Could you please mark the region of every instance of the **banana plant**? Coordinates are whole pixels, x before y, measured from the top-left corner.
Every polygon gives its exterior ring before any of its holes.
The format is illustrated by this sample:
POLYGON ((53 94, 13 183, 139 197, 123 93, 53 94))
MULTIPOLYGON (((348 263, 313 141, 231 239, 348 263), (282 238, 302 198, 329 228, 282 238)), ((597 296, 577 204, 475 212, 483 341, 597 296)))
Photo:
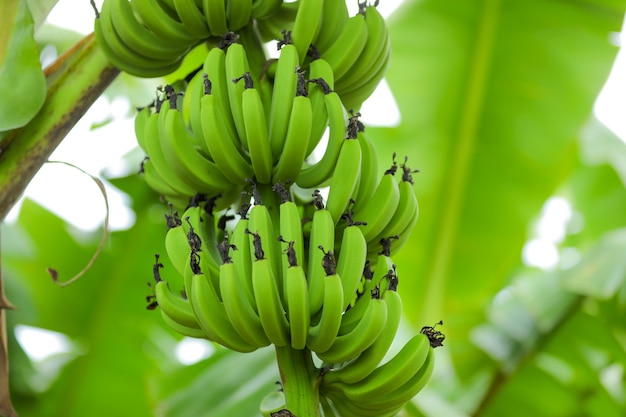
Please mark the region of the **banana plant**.
MULTIPOLYGON (((125 415, 232 415, 363 416, 372 415, 509 415, 513 412, 564 415, 583 408, 588 415, 620 411, 618 387, 593 374, 608 374, 624 361, 615 322, 602 326, 605 317, 622 312, 623 264, 619 262, 623 216, 591 228, 595 234, 576 242, 585 254, 574 269, 557 273, 530 271, 518 259, 531 221, 547 198, 556 193, 568 194, 589 220, 598 216, 585 201, 595 184, 603 184, 618 214, 625 200, 615 161, 620 151, 598 155, 576 139, 616 53, 606 41, 609 32, 619 30, 625 6, 597 4, 590 13, 570 4, 514 5, 494 1, 451 6, 435 2, 407 3, 388 20, 381 17, 378 2, 360 4, 353 13, 340 1, 148 1, 106 0, 94 13, 94 31, 43 71, 37 61, 26 3, 21 1, 7 16, 14 18, 0 78, 7 92, 19 95, 7 80, 20 73, 33 77, 31 103, 2 115, 0 177, 3 217, 72 125, 117 77, 164 77, 153 97, 134 114, 138 150, 147 156, 137 174, 118 182, 134 196, 138 222, 131 231, 111 235, 115 245, 92 270, 113 271, 116 278, 105 295, 101 283, 49 293, 33 277, 36 266, 68 259, 61 250, 39 250, 29 265, 14 257, 5 262, 9 275, 25 277, 43 316, 23 320, 91 341, 91 353, 72 359, 46 397, 50 405, 63 398, 64 415, 82 415, 95 409, 125 415), (136 355, 137 373, 107 395, 125 399, 146 377, 152 381, 130 408, 92 402, 89 385, 104 387, 88 369, 121 369, 109 353, 117 348, 105 336, 120 332, 114 317, 137 317, 146 327, 123 344, 150 341, 149 358, 136 355), (395 129, 368 126, 363 104, 386 76, 404 118, 395 129), (171 359, 172 343, 183 336, 209 341, 216 354, 192 367, 175 367, 171 359), (84 318, 74 325, 61 324, 51 312, 74 297, 80 299, 65 315, 84 318), (536 381, 559 400, 550 408, 542 396, 524 394, 536 381), (249 386, 227 373, 236 367, 259 382, 249 386), (537 61, 509 55, 512 44, 521 51, 538 50, 537 61), (147 276, 150 288, 128 286, 126 277, 147 276), (556 30, 539 16, 567 16, 556 30), (328 144, 320 156, 312 155, 328 128, 328 144), (577 385, 565 381, 564 367, 580 375, 577 385), (270 60, 262 46, 267 43, 278 48, 278 58, 270 60), (574 355, 562 348, 565 340, 577 340, 574 355), (563 110, 546 122, 544 107, 563 110), (592 360, 599 351, 611 358, 600 363, 592 360), (103 320, 107 302, 117 309, 103 320), (141 261, 114 263, 133 254, 141 261), (149 217, 158 203, 161 221, 149 217), (510 404, 522 398, 525 404, 512 411, 510 404), (460 46, 454 39, 475 39, 460 46), (578 154, 595 156, 592 164, 578 154), (415 49, 424 59, 415 63, 415 49), (519 15, 528 17, 520 28, 519 15)), ((25 204, 21 217, 38 225, 8 233, 76 243, 59 222, 39 208, 25 204)), ((15 416, 7 391, 1 412, 15 416)), ((624 149, 621 143, 606 139, 612 150, 624 149)), ((45 414, 45 403, 31 407, 45 414)))

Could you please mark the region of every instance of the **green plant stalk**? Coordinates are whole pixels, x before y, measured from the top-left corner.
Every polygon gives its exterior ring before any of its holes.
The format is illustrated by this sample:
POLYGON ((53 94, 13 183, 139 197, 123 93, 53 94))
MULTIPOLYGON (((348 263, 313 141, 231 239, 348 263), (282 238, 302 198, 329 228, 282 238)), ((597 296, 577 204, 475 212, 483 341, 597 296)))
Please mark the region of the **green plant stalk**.
POLYGON ((37 115, 24 127, 8 132, 0 144, 0 220, 4 219, 9 211, 17 201, 30 181, 67 134, 90 107, 118 75, 120 71, 113 67, 97 45, 92 33, 87 38, 83 46, 62 73, 49 86, 45 103, 37 115))
POLYGON ((281 379, 282 387, 286 400, 286 407, 290 413, 297 417, 319 417, 319 391, 317 385, 318 372, 313 363, 311 353, 308 349, 298 350, 291 348, 291 346, 275 347, 278 366, 281 379))

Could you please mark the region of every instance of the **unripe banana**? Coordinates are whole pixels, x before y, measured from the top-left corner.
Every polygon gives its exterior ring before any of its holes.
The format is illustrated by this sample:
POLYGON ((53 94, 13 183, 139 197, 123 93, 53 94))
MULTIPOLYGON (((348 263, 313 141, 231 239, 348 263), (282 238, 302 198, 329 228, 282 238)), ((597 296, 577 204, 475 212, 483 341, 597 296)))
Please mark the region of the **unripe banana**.
POLYGON ((274 267, 268 258, 264 257, 262 248, 260 235, 250 231, 254 240, 255 255, 256 259, 252 262, 252 281, 259 317, 264 330, 268 338, 275 346, 280 347, 285 346, 290 343, 289 328, 284 307, 283 307, 277 283, 280 278, 275 275, 274 267))
POLYGON ((350 68, 354 65, 367 43, 368 35, 368 28, 361 10, 360 12, 349 18, 343 27, 341 33, 327 50, 320 55, 332 66, 335 76, 335 84, 337 84, 344 75, 349 72, 350 68))
POLYGON ((260 184, 267 184, 271 182, 273 164, 270 143, 263 104, 258 90, 253 87, 251 82, 248 82, 242 94, 242 101, 243 121, 245 129, 245 135, 247 146, 255 176, 255 181, 260 184))
POLYGON ((162 310, 161 311, 162 320, 172 329, 176 332, 184 336, 194 338, 208 338, 204 332, 201 328, 195 327, 191 327, 185 326, 178 322, 174 320, 169 316, 162 310))
POLYGON ((182 116, 176 104, 176 96, 171 96, 169 100, 164 103, 159 114, 159 141, 165 159, 181 179, 190 184, 198 191, 213 194, 233 188, 233 184, 227 180, 216 165, 200 153, 193 143, 197 141, 187 129, 183 122, 182 116))
POLYGON ((227 14, 228 28, 232 31, 236 31, 242 28, 250 22, 252 12, 252 8, 253 0, 228 0, 227 5, 227 14))
POLYGON ((383 398, 394 391, 399 389, 415 375, 425 363, 431 348, 427 337, 422 334, 417 334, 410 339, 393 358, 377 368, 368 376, 355 384, 337 383, 337 388, 341 390, 345 396, 354 402, 359 403, 368 402, 372 397, 383 398))
POLYGON ((228 120, 229 116, 225 114, 218 97, 211 93, 211 81, 205 77, 204 80, 206 86, 205 92, 200 101, 200 110, 202 130, 204 141, 217 166, 219 167, 225 177, 233 184, 242 185, 246 184, 246 179, 253 177, 253 170, 249 162, 240 151, 238 145, 239 139, 231 136, 231 132, 228 128, 228 120))
POLYGON ((339 364, 355 358, 372 345, 381 333, 387 321, 387 307, 385 301, 378 296, 375 291, 372 294, 372 298, 362 318, 351 332, 337 337, 332 345, 328 350, 321 352, 317 352, 318 357, 325 362, 331 364, 339 364))
POLYGON ((293 260, 286 256, 282 256, 282 275, 284 277, 287 270, 294 261, 303 267, 305 262, 304 249, 304 240, 302 228, 302 221, 300 215, 298 206, 295 202, 291 201, 288 190, 279 182, 272 188, 280 194, 281 200, 279 208, 279 226, 280 234, 279 239, 284 243, 282 253, 288 253, 293 252, 293 260))
POLYGON ((199 4, 194 0, 173 0, 174 5, 178 18, 192 36, 198 39, 205 39, 211 36, 211 35, 206 18, 199 4))
MULTIPOLYGON (((308 95, 311 105, 312 113, 311 132, 305 153, 308 157, 318 145, 324 134, 327 128, 329 120, 325 102, 325 95, 334 88, 334 75, 330 66, 325 60, 320 58, 314 60, 309 64, 308 95), (327 89, 321 85, 320 79, 323 80, 328 87, 327 89)), ((328 3, 336 3, 334 2, 325 2, 328 3)))
POLYGON ((288 127, 285 138, 282 152, 276 165, 273 174, 272 182, 294 182, 298 176, 302 167, 305 158, 308 145, 307 140, 310 138, 313 118, 311 103, 307 95, 303 75, 299 82, 298 93, 292 102, 292 108, 290 114, 288 127))
POLYGON ((359 186, 354 199, 358 202, 364 202, 370 200, 376 189, 379 181, 379 154, 374 142, 364 130, 360 130, 357 134, 362 150, 362 158, 361 175, 359 183, 359 186))
POLYGON ((197 39, 189 33, 188 29, 179 21, 170 16, 166 11, 162 9, 161 5, 150 0, 134 0, 130 3, 133 9, 141 19, 142 23, 146 26, 160 38, 161 38, 163 43, 181 44, 193 45, 197 43, 197 39))
POLYGON ((203 10, 210 31, 213 36, 221 36, 229 31, 228 26, 226 8, 226 0, 203 0, 203 10))
POLYGON ((349 205, 360 176, 361 160, 361 151, 360 144, 356 138, 348 138, 343 141, 337 163, 336 168, 330 183, 326 205, 326 208, 331 214, 336 225, 343 214, 344 214, 349 205))
POLYGON ((296 95, 298 82, 299 57, 297 49, 293 44, 287 44, 282 47, 277 63, 272 96, 269 118, 269 139, 271 147, 273 161, 277 160, 282 152, 289 124, 292 107, 292 103, 296 95))
POLYGON ((402 314, 402 301, 397 291, 387 290, 383 295, 387 308, 387 322, 383 330, 374 343, 356 358, 340 369, 328 371, 324 376, 324 383, 332 384, 334 382, 341 382, 347 384, 354 384, 362 380, 372 373, 384 358, 392 344, 401 320, 402 314))
POLYGON ((399 203, 400 195, 398 184, 394 177, 397 167, 394 153, 394 158, 392 166, 385 172, 376 189, 369 199, 356 201, 352 209, 354 218, 367 223, 361 229, 365 238, 368 242, 372 241, 387 225, 395 212, 399 203))
POLYGON ((376 72, 369 74, 366 79, 359 80, 359 83, 353 84, 352 88, 340 91, 341 98, 346 108, 352 109, 358 111, 362 105, 372 94, 374 92, 385 75, 391 59, 391 51, 389 47, 382 59, 382 63, 378 64, 379 68, 376 72))
POLYGON ((154 111, 146 123, 143 134, 145 147, 152 166, 156 172, 165 182, 168 186, 177 192, 188 197, 196 194, 198 190, 184 180, 172 167, 165 158, 160 141, 159 132, 159 113, 154 111))
POLYGON ((280 250, 280 243, 276 234, 274 225, 268 207, 257 200, 249 212, 249 233, 248 231, 250 246, 252 249, 250 252, 251 261, 258 259, 268 259, 272 269, 272 276, 276 280, 275 284, 282 298, 283 291, 282 272, 282 262, 280 250))
POLYGON ((305 271, 301 265, 291 265, 286 271, 284 280, 285 292, 285 297, 289 322, 289 330, 291 341, 291 347, 295 349, 304 349, 306 345, 310 320, 308 286, 305 271))
POLYGON ((337 258, 338 259, 337 270, 338 274, 342 277, 344 299, 343 306, 345 311, 355 295, 360 282, 367 255, 367 243, 361 230, 362 224, 351 224, 343 232, 340 248, 337 258))
POLYGON ((333 1, 331 0, 299 0, 299 5, 291 33, 291 39, 297 50, 299 58, 299 65, 303 64, 308 51, 311 44, 315 38, 322 23, 320 18, 322 13, 322 9, 325 1, 333 1))
MULTIPOLYGON (((232 113, 230 109, 230 102, 228 90, 229 86, 232 82, 226 75, 226 55, 225 48, 228 48, 232 42, 232 37, 227 37, 222 40, 224 48, 218 46, 211 48, 203 64, 203 70, 211 84, 211 94, 216 97, 219 104, 218 106, 226 121, 226 125, 228 132, 227 137, 231 139, 236 147, 241 150, 243 145, 239 136, 232 113)), ((206 86, 203 81, 203 86, 202 91, 206 93, 206 86)))
POLYGON ((313 165, 302 169, 296 181, 297 185, 303 188, 311 188, 323 186, 332 176, 335 168, 339 166, 338 161, 339 156, 343 143, 347 136, 348 114, 343 105, 340 98, 321 78, 316 82, 326 93, 324 98, 329 121, 329 137, 327 146, 321 160, 313 165))
POLYGON ((318 322, 310 327, 306 345, 311 350, 317 353, 327 351, 335 342, 340 325, 343 309, 343 289, 340 276, 336 272, 336 267, 332 251, 325 251, 321 245, 318 249, 324 254, 323 268, 326 275, 324 278, 324 296, 320 318, 318 322))
POLYGON ((368 36, 367 41, 361 53, 350 69, 337 83, 337 90, 341 92, 359 89, 361 85, 371 79, 373 74, 378 73, 383 65, 390 51, 390 43, 388 29, 385 19, 380 13, 376 5, 370 5, 365 7, 365 20, 368 36))
MULTIPOLYGON (((219 285, 221 298, 222 298, 226 313, 233 326, 245 341, 252 346, 263 347, 270 344, 255 308, 249 301, 244 290, 248 277, 240 276, 231 258, 227 254, 220 268, 219 285)), ((235 250, 239 250, 233 245, 224 245, 224 250, 227 251, 231 248, 235 250)))
POLYGON ((189 289, 188 296, 197 319, 201 327, 207 335, 209 339, 230 349, 241 353, 252 352, 259 347, 247 343, 239 334, 233 326, 229 319, 224 306, 219 297, 219 293, 214 279, 205 275, 199 266, 199 260, 194 259, 192 254, 190 264, 190 268, 186 268, 185 279, 189 284, 189 289))
POLYGON ((256 19, 261 20, 266 19, 270 17, 280 8, 283 3, 283 0, 255 0, 252 5, 252 16, 256 19))
POLYGON ((321 26, 317 35, 313 42, 318 51, 322 54, 330 48, 333 43, 337 42, 340 35, 349 18, 349 12, 345 1, 340 1, 326 0, 323 5, 321 19, 321 26))
POLYGON ((320 251, 319 247, 328 248, 325 250, 334 250, 335 232, 334 222, 330 213, 326 210, 322 208, 314 212, 311 224, 311 229, 309 241, 308 267, 307 274, 309 285, 309 294, 311 315, 315 315, 321 308, 324 301, 325 276, 325 272, 322 266, 322 262, 324 258, 324 252, 320 251))

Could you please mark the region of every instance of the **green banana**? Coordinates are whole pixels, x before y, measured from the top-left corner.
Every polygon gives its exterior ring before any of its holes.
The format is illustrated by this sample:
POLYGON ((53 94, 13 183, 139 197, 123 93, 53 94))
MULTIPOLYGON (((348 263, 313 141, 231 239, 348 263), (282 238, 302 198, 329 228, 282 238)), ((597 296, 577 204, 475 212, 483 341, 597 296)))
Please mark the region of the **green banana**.
POLYGON ((383 330, 375 342, 355 359, 351 361, 340 369, 328 371, 324 376, 324 384, 331 384, 335 382, 341 382, 345 384, 354 384, 364 379, 373 372, 384 358, 392 344, 398 329, 402 315, 402 301, 397 291, 391 291, 387 290, 383 295, 387 308, 387 322, 383 330))
POLYGON ((252 12, 252 6, 253 0, 227 0, 227 7, 226 7, 228 26, 229 30, 235 31, 243 27, 249 23, 251 18, 252 12))
POLYGON ((182 61, 160 61, 142 60, 142 57, 125 45, 114 30, 108 18, 110 14, 102 14, 94 20, 94 33, 97 43, 112 64, 119 69, 134 76, 147 78, 158 77, 175 71, 180 65, 182 61))
POLYGON ((323 5, 321 19, 321 26, 317 35, 313 42, 318 51, 322 54, 337 41, 341 33, 342 29, 346 24, 349 18, 349 12, 345 1, 340 1, 326 0, 323 5))
POLYGON ((276 234, 274 225, 268 207, 257 201, 254 206, 250 209, 248 226, 250 231, 248 232, 250 245, 253 250, 250 253, 251 261, 261 258, 267 258, 272 268, 272 276, 276 281, 274 285, 276 286, 280 295, 284 294, 283 290, 282 273, 282 263, 280 251, 280 243, 276 234), (263 251, 258 254, 257 251, 263 251))
POLYGON ((250 82, 243 92, 242 97, 243 120, 245 128, 245 139, 249 153, 256 182, 262 184, 267 184, 271 182, 273 165, 269 138, 263 105, 261 98, 257 89, 253 88, 250 82))
POLYGON ((247 55, 243 45, 238 43, 232 43, 226 49, 224 65, 226 78, 226 87, 228 94, 228 102, 230 107, 230 111, 238 136, 245 148, 246 142, 241 139, 247 136, 244 120, 246 116, 243 110, 243 92, 255 86, 242 83, 234 81, 250 71, 247 55))
POLYGON ((251 13, 253 18, 260 20, 266 19, 270 17, 280 8, 283 3, 283 0, 255 0, 252 5, 252 9, 251 13))
POLYGON ((326 204, 326 208, 331 214, 335 223, 337 223, 348 207, 360 176, 361 162, 361 149, 358 139, 348 138, 343 141, 337 162, 337 166, 331 180, 326 204))
POLYGON ((157 37, 161 38, 163 43, 184 44, 192 45, 196 43, 197 39, 189 33, 188 29, 179 21, 171 16, 157 4, 153 1, 149 0, 133 0, 130 5, 140 18, 144 25, 148 27, 157 37))
POLYGON ((361 230, 362 224, 351 224, 343 232, 339 253, 337 255, 337 272, 342 278, 344 300, 343 304, 344 311, 353 299, 359 285, 367 255, 367 242, 361 230))
POLYGON ((166 215, 168 226, 165 238, 165 247, 169 260, 179 273, 183 277, 186 266, 186 262, 189 255, 190 249, 187 237, 187 232, 183 226, 177 212, 174 212, 169 215, 166 215))
POLYGON ((303 94, 298 94, 293 100, 286 135, 282 152, 273 172, 273 177, 272 182, 293 182, 298 176, 302 167, 306 155, 307 145, 306 140, 310 137, 313 117, 311 103, 304 88, 304 80, 302 77, 303 94))
POLYGON ((237 250, 233 252, 232 257, 236 270, 237 276, 241 278, 242 284, 242 288, 239 289, 246 294, 248 301, 256 311, 257 309, 251 278, 252 274, 252 270, 251 247, 249 237, 246 231, 249 225, 249 219, 246 217, 240 217, 235 226, 231 238, 233 243, 237 248, 237 250))
POLYGON ((320 58, 310 62, 309 67, 309 81, 308 95, 311 105, 312 113, 311 132, 305 154, 309 157, 318 145, 324 134, 328 126, 329 120, 325 102, 325 96, 327 91, 332 89, 334 85, 334 75, 330 66, 325 60, 320 58), (326 90, 321 86, 319 79, 323 80, 329 88, 326 90))
POLYGON ((431 348, 427 337, 422 334, 417 334, 412 337, 401 349, 397 354, 384 364, 375 369, 372 373, 362 380, 353 384, 337 383, 337 388, 341 390, 347 398, 356 403, 367 403, 372 397, 383 398, 387 395, 400 388, 412 378, 420 369, 425 363, 431 348))
POLYGON ((330 212, 322 208, 314 212, 311 224, 311 228, 309 240, 307 273, 311 315, 315 315, 322 307, 325 295, 325 272, 322 266, 322 262, 324 258, 324 252, 320 251, 319 247, 328 248, 325 250, 333 250, 335 238, 335 226, 330 212))
POLYGON ((364 130, 360 130, 357 134, 357 138, 360 143, 362 151, 362 158, 361 175, 358 189, 355 196, 355 201, 362 202, 370 200, 377 187, 379 179, 379 166, 378 151, 372 139, 366 134, 364 130))
POLYGON ((376 292, 372 292, 372 298, 362 318, 352 331, 346 334, 338 335, 334 342, 327 351, 317 352, 318 357, 325 362, 331 364, 336 364, 345 362, 356 357, 372 345, 381 333, 387 321, 387 307, 384 299, 376 298, 376 292))
POLYGON ((226 0, 203 0, 203 9, 206 20, 211 33, 214 36, 221 36, 228 32, 228 26, 226 10, 226 0))
POLYGON ((396 210, 388 223, 384 228, 372 241, 372 250, 375 246, 378 250, 382 249, 380 246, 380 240, 392 236, 397 236, 402 242, 397 241, 393 243, 394 254, 401 247, 399 243, 402 243, 408 238, 419 215, 419 207, 416 195, 413 189, 413 184, 410 176, 404 175, 398 186, 399 194, 399 199, 396 210))
POLYGON ((320 19, 324 2, 330 0, 300 0, 300 3, 295 18, 291 32, 291 40, 297 49, 300 60, 300 65, 303 64, 309 50, 311 44, 316 37, 322 23, 320 19))
POLYGON ((263 417, 272 417, 277 415, 277 413, 286 408, 286 400, 285 396, 284 391, 280 390, 281 391, 272 391, 265 396, 261 401, 259 409, 263 417))
POLYGON ((176 96, 172 97, 162 105, 160 113, 159 140, 166 160, 178 175, 198 190, 209 194, 213 194, 227 190, 233 187, 232 183, 225 178, 218 166, 202 155, 194 144, 197 140, 189 131, 184 124, 181 112, 176 106, 176 96))
POLYGON ((204 332, 201 328, 185 326, 178 322, 174 320, 169 316, 162 310, 161 311, 162 320, 166 323, 165 324, 176 332, 184 336, 194 338, 208 338, 204 332))
POLYGON ((304 349, 306 345, 310 323, 310 319, 308 287, 306 276, 304 269, 301 265, 293 265, 288 267, 284 277, 285 296, 289 325, 291 343, 291 347, 295 349, 304 349))
MULTIPOLYGON (((279 223, 280 237, 283 243, 288 243, 285 249, 285 253, 291 249, 296 262, 303 266, 305 261, 304 250, 304 241, 302 229, 302 223, 299 211, 298 206, 295 202, 289 200, 288 195, 281 195, 282 200, 279 207, 279 223)), ((293 261, 287 257, 282 257, 282 271, 283 277, 293 261)), ((277 183, 274 188, 282 187, 281 183, 277 183)), ((283 188, 282 194, 289 192, 283 188)))
MULTIPOLYGON (((252 346, 263 347, 269 345, 270 342, 266 335, 258 314, 253 305, 249 301, 244 290, 246 277, 240 276, 237 269, 232 260, 227 258, 220 266, 219 281, 220 294, 223 302, 226 313, 233 326, 245 341, 252 346)), ((228 250, 229 246, 224 249, 228 250)))
POLYGON ((383 64, 390 49, 390 45, 388 28, 385 20, 375 5, 370 5, 365 7, 365 20, 368 36, 366 44, 358 58, 347 73, 339 80, 336 87, 338 91, 347 91, 359 88, 363 81, 369 79, 368 74, 374 74, 378 72, 383 64))
POLYGON ((309 328, 306 346, 317 354, 327 351, 335 342, 340 325, 343 309, 343 288, 341 278, 334 269, 334 258, 331 251, 326 252, 322 246, 317 248, 323 252, 325 261, 323 269, 325 270, 324 285, 324 297, 320 317, 318 322, 309 328))
POLYGON ((203 11, 196 2, 192 0, 173 0, 176 13, 180 21, 194 38, 201 39, 209 38, 211 35, 206 18, 203 11))
POLYGON ((297 48, 292 44, 287 44, 282 47, 277 63, 272 92, 272 97, 269 116, 269 140, 271 145, 272 159, 273 161, 277 160, 281 153, 283 148, 289 124, 292 107, 292 103, 296 95, 298 82, 298 73, 300 61, 297 48))
POLYGON ((349 89, 339 91, 342 100, 347 108, 357 111, 361 108, 362 104, 369 98, 376 89, 385 75, 391 59, 391 50, 389 48, 384 56, 381 57, 382 62, 376 65, 379 67, 377 71, 372 73, 366 78, 354 85, 349 89))
POLYGON ((318 162, 311 166, 302 169, 296 181, 297 185, 303 188, 310 188, 319 187, 325 184, 333 175, 335 168, 340 166, 338 162, 339 156, 344 140, 347 136, 348 114, 343 105, 340 98, 322 79, 318 79, 317 84, 322 87, 326 93, 324 99, 328 116, 329 133, 328 138, 328 142, 323 156, 318 162))
POLYGON ((258 347, 247 343, 240 335, 233 326, 229 319, 222 301, 220 300, 218 290, 215 285, 215 280, 203 274, 197 260, 192 258, 189 269, 188 267, 185 272, 185 279, 189 284, 189 289, 188 296, 197 319, 201 327, 208 337, 208 339, 220 344, 223 346, 235 351, 244 353, 255 351, 258 347))
POLYGON ((279 278, 275 276, 274 268, 271 262, 268 258, 258 258, 252 262, 252 281, 259 317, 264 330, 268 338, 275 346, 280 347, 290 344, 289 327, 277 284, 279 278))
MULTIPOLYGON (((203 69, 211 83, 210 87, 212 95, 216 97, 223 115, 226 121, 226 126, 228 130, 228 136, 233 142, 237 148, 241 150, 243 145, 239 136, 232 113, 230 109, 230 102, 228 89, 231 82, 226 75, 225 60, 226 55, 225 50, 219 47, 213 47, 209 52, 203 64, 203 69)), ((203 82, 203 90, 206 95, 206 87, 206 83, 203 82)))
POLYGON ((189 197, 196 194, 198 191, 195 187, 184 180, 165 158, 164 152, 160 141, 159 126, 160 112, 154 112, 150 117, 146 123, 143 134, 145 147, 152 166, 158 175, 165 181, 167 185, 181 194, 189 197))
POLYGON ((393 214, 397 209, 400 197, 398 182, 394 178, 397 167, 394 153, 394 158, 392 166, 386 170, 374 192, 369 199, 356 201, 352 209, 353 216, 357 219, 366 223, 361 229, 365 238, 368 242, 372 241, 387 225, 393 214))
POLYGON ((186 53, 190 50, 190 46, 187 41, 183 42, 165 42, 138 20, 131 4, 128 0, 105 0, 102 5, 101 15, 109 13, 114 28, 123 42, 130 48, 138 54, 145 57, 159 61, 181 62, 186 53))
POLYGON ((357 60, 367 43, 368 37, 368 28, 364 16, 361 11, 355 15, 350 17, 342 28, 342 31, 329 48, 321 55, 331 66, 335 75, 335 84, 338 84, 343 76, 348 73, 357 60))
MULTIPOLYGON (((226 178, 234 184, 242 185, 246 184, 246 179, 253 177, 253 170, 249 162, 240 151, 237 145, 238 139, 232 138, 229 131, 227 117, 220 105, 219 98, 210 93, 210 89, 208 86, 200 102, 201 125, 205 143, 216 164, 226 178)), ((205 84, 209 84, 210 80, 205 77, 205 84)))
POLYGON ((150 118, 154 111, 154 105, 150 105, 142 108, 138 109, 134 119, 134 131, 137 142, 140 148, 146 153, 147 153, 145 142, 146 138, 146 126, 150 118))

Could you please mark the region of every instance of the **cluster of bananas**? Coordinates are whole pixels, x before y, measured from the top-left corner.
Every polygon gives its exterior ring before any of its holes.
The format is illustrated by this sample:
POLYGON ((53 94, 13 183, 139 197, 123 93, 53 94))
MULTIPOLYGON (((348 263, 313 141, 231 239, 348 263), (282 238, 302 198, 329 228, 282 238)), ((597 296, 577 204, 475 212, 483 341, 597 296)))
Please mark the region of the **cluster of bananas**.
POLYGON ((382 79, 390 60, 391 50, 386 22, 376 8, 378 0, 372 5, 360 4, 358 14, 350 16, 345 0, 298 0, 291 2, 280 0, 143 0, 105 0, 95 20, 94 31, 99 44, 113 64, 122 70, 135 76, 151 78, 166 75, 177 69, 188 52, 199 45, 219 45, 227 32, 254 31, 263 42, 282 41, 286 35, 296 48, 302 69, 309 72, 310 62, 322 57, 332 68, 336 90, 347 108, 357 109, 374 90, 382 79))
MULTIPOLYGON (((121 70, 144 78, 171 73, 191 49, 203 42, 210 46, 203 64, 178 86, 159 86, 154 102, 138 111, 134 122, 137 141, 147 156, 140 169, 147 183, 170 203, 164 247, 176 274, 163 278, 159 254, 155 258, 153 294, 148 297, 149 309, 159 308, 165 322, 182 335, 207 339, 238 352, 250 352, 268 345, 305 353, 318 361, 313 375, 320 402, 318 416, 393 416, 427 383, 433 368, 433 348, 443 345, 444 336, 435 327, 426 326, 391 357, 390 349, 401 319, 402 303, 397 290, 399 279, 392 256, 405 244, 418 218, 418 204, 413 188, 414 170, 391 154, 387 167, 381 166, 378 152, 360 119, 358 109, 383 77, 390 55, 387 27, 375 4, 359 4, 359 12, 350 18, 344 1, 328 0, 182 0, 105 0, 95 23, 95 33, 103 50, 121 70), (250 46, 278 40, 279 57, 258 65, 258 51, 251 51, 250 46), (315 152, 326 139, 320 156, 315 152)), ((270 394, 280 400, 262 404, 263 415, 271 416, 289 405, 281 391, 270 394)))
MULTIPOLYGON (((337 224, 319 192, 314 192, 311 203, 304 205, 295 203, 289 188, 279 181, 271 189, 251 183, 242 196, 244 202, 237 211, 217 210, 220 195, 210 198, 202 194, 193 197, 181 216, 173 209, 166 215, 168 230, 164 241, 168 257, 182 279, 184 289, 177 293, 170 284, 174 279, 163 280, 158 254, 154 266, 154 296, 149 297, 151 309, 158 306, 165 322, 179 333, 190 337, 205 338, 238 352, 250 352, 269 345, 313 352, 323 362, 319 369, 319 392, 325 416, 393 416, 428 382, 433 366, 433 348, 441 345, 445 337, 433 327, 425 327, 405 344, 393 357, 381 365, 393 342, 402 316, 402 302, 397 290, 399 279, 391 255, 400 239, 396 233, 380 240, 381 250, 375 253, 368 249, 365 221, 354 221, 351 202, 337 224)), ((405 175, 395 180, 395 163, 381 178, 373 193, 374 197, 380 188, 405 189, 395 212, 411 212, 409 223, 417 218, 416 200, 410 186, 410 169, 402 164, 405 175)), ((398 219, 388 215, 376 228, 387 228, 398 219)), ((285 402, 262 411, 267 416, 285 407, 285 402)))

